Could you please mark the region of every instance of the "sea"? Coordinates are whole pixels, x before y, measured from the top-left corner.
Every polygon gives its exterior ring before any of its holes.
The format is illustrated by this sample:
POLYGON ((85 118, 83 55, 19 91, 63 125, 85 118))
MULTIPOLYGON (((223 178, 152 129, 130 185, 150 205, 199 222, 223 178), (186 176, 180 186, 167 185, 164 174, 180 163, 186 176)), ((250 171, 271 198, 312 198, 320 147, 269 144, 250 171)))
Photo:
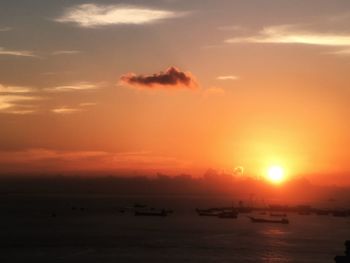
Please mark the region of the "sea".
MULTIPOLYGON (((289 224, 252 223, 246 214, 240 214, 237 219, 221 219, 214 217, 201 217, 196 214, 195 208, 228 205, 236 201, 227 197, 193 196, 155 196, 63 195, 2 195, 0 202, 0 263, 14 262, 70 262, 79 263, 140 262, 170 263, 191 262, 255 262, 278 263, 295 262, 316 263, 332 263, 336 255, 344 255, 344 241, 350 238, 350 217, 338 218, 331 216, 303 215, 288 213, 289 224), (144 204, 157 208, 173 209, 174 213, 165 217, 150 217, 134 216, 132 207, 136 204, 144 204), (120 209, 126 209, 123 214, 120 209)), ((257 212, 250 215, 260 217, 264 216, 257 212)))

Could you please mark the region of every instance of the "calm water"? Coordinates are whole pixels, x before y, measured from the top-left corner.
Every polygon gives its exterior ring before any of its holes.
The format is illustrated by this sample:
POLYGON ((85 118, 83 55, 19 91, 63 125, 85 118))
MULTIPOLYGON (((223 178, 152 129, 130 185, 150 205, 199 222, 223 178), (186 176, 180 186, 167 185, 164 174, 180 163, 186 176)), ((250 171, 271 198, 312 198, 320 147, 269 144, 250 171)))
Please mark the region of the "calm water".
POLYGON ((346 239, 350 239, 350 218, 336 218, 328 216, 304 216, 292 214, 288 215, 291 225, 253 224, 245 215, 240 215, 238 219, 225 219, 198 217, 193 210, 196 206, 228 203, 224 199, 202 198, 148 198, 130 197, 126 198, 108 197, 75 198, 69 197, 23 197, 4 197, 1 201, 1 223, 0 228, 1 238, 0 243, 1 247, 0 262, 150 262, 298 262, 319 263, 334 262, 333 258, 337 254, 343 254, 344 248, 343 244, 346 239), (147 201, 156 206, 167 205, 177 211, 167 218, 147 217, 136 217, 131 214, 120 215, 115 207, 120 205, 131 204, 135 201, 147 201), (72 206, 85 207, 85 211, 71 210, 72 206), (57 217, 51 218, 52 211, 56 213, 57 217))

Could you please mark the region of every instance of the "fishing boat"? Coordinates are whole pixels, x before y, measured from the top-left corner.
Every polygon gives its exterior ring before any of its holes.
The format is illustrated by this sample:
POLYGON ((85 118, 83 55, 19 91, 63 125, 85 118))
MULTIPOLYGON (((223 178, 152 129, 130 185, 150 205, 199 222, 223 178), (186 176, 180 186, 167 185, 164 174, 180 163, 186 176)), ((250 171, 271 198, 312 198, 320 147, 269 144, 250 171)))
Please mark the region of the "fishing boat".
POLYGON ((285 218, 277 219, 269 219, 261 218, 249 217, 251 220, 251 222, 256 223, 276 223, 285 224, 289 224, 289 220, 285 218))
POLYGON ((149 210, 135 211, 135 216, 158 216, 163 217, 167 216, 167 212, 163 209, 158 211, 156 210, 149 210))
POLYGON ((235 208, 231 207, 224 207, 220 208, 216 208, 202 209, 198 209, 197 207, 196 211, 199 216, 206 216, 222 218, 237 218, 238 214, 238 212, 235 208))
POLYGON ((199 216, 212 216, 216 217, 219 216, 220 213, 222 213, 222 210, 214 208, 208 209, 198 209, 197 207, 196 211, 199 216))
POLYGON ((220 218, 237 218, 238 215, 237 211, 231 210, 233 211, 225 211, 221 212, 218 216, 220 218))

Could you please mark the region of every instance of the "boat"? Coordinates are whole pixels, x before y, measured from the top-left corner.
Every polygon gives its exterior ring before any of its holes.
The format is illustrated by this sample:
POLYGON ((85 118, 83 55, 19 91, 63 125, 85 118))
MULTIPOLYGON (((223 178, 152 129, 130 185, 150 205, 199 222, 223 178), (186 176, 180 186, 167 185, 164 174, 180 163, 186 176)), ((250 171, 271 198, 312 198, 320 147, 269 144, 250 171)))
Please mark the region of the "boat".
POLYGON ((219 218, 237 218, 238 214, 239 213, 235 210, 233 209, 229 211, 223 211, 220 213, 218 215, 219 218))
POLYGON ((167 212, 163 209, 158 211, 154 210, 149 210, 139 211, 135 211, 135 216, 158 216, 163 217, 167 216, 167 212))
POLYGON ((196 211, 199 216, 206 216, 224 218, 237 218, 238 214, 238 211, 234 208, 224 207, 222 208, 216 208, 202 209, 198 209, 197 207, 196 211))
POLYGON ((249 217, 251 220, 251 222, 256 223, 276 223, 285 224, 289 224, 289 220, 285 218, 277 219, 269 219, 261 218, 249 217))
POLYGON ((217 208, 213 209, 198 209, 197 207, 196 211, 199 216, 212 216, 217 217, 221 212, 222 214, 222 210, 216 209, 217 208))

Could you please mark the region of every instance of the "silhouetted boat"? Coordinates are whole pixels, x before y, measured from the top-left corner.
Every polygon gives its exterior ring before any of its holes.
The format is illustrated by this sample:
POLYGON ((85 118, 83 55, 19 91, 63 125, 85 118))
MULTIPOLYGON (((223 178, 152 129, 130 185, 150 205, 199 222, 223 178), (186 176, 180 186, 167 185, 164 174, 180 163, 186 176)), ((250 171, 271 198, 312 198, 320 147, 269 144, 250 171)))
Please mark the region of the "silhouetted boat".
POLYGON ((237 218, 238 214, 239 213, 235 210, 233 209, 230 211, 223 211, 220 213, 218 215, 219 218, 237 218))
POLYGON ((222 213, 222 210, 216 208, 206 209, 198 209, 197 207, 196 211, 199 216, 212 216, 216 217, 219 216, 220 213, 222 213))
POLYGON ((336 256, 334 259, 336 263, 349 263, 350 261, 350 240, 346 240, 348 241, 345 241, 345 255, 343 256, 336 256))
POLYGON ((238 212, 235 208, 231 207, 223 207, 221 208, 216 208, 202 209, 198 209, 197 207, 196 211, 199 216, 206 216, 224 218, 237 218, 238 212))
POLYGON ((135 216, 159 216, 163 217, 168 215, 167 214, 165 210, 163 209, 159 211, 151 210, 150 212, 149 210, 141 211, 135 211, 135 216))
POLYGON ((261 218, 249 217, 251 220, 251 222, 256 223, 276 223, 285 224, 289 224, 289 220, 285 218, 280 219, 276 220, 278 219, 269 219, 261 218))

